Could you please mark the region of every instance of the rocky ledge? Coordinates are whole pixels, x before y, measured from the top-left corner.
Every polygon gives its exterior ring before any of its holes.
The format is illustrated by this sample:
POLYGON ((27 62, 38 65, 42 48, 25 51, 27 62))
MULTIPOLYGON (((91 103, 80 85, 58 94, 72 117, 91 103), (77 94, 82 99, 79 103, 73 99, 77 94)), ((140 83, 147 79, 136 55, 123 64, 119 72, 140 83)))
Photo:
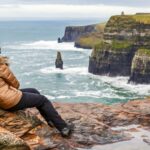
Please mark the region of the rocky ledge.
MULTIPOLYGON (((29 109, 12 113, 0 109, 0 149, 3 150, 39 150, 47 150, 51 149, 56 150, 74 150, 78 148, 90 148, 96 145, 101 145, 114 143, 118 142, 131 140, 133 138, 130 133, 134 131, 129 131, 128 135, 122 130, 116 131, 111 127, 121 126, 125 126, 135 124, 141 125, 141 127, 150 127, 150 99, 146 99, 144 100, 140 100, 130 101, 124 104, 118 104, 109 106, 97 103, 93 104, 87 103, 70 104, 62 103, 54 103, 57 110, 61 113, 63 118, 67 121, 75 123, 75 128, 71 137, 67 139, 62 138, 59 134, 57 130, 48 126, 39 113, 36 109, 29 109)), ((150 139, 146 139, 145 142, 149 144, 150 139)))

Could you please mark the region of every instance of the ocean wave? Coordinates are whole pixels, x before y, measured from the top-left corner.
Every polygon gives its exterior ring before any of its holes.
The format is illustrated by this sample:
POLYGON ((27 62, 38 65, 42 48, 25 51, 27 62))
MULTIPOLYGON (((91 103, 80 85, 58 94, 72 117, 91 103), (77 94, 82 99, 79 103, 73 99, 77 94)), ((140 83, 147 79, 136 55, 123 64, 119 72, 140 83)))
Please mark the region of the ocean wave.
MULTIPOLYGON (((64 68, 63 70, 57 69, 54 67, 48 67, 40 69, 40 72, 44 74, 57 74, 74 75, 83 75, 88 77, 92 79, 90 83, 89 81, 87 86, 86 84, 87 89, 90 84, 90 86, 94 86, 96 85, 98 87, 105 87, 105 89, 103 89, 103 91, 105 94, 104 96, 103 93, 96 94, 96 91, 93 91, 93 94, 92 93, 88 93, 91 94, 87 96, 94 95, 98 96, 100 95, 103 97, 110 97, 111 99, 110 94, 112 97, 119 98, 114 92, 120 92, 124 94, 125 95, 130 93, 131 97, 135 95, 137 98, 137 95, 143 95, 148 96, 150 93, 150 86, 146 84, 136 84, 138 85, 132 84, 128 84, 128 81, 129 77, 123 77, 121 76, 117 77, 101 76, 95 75, 88 73, 88 71, 87 67, 78 67, 64 68), (108 96, 107 94, 108 92, 108 96)), ((82 96, 85 94, 80 92, 78 94, 82 96)), ((66 76, 68 80, 72 80, 72 78, 70 78, 67 76, 66 76)), ((90 91, 85 91, 88 92, 90 91)), ((121 97, 122 98, 125 96, 121 97)))
POLYGON ((76 74, 74 75, 78 74, 83 75, 87 75, 88 73, 88 69, 85 67, 79 67, 65 68, 63 70, 55 68, 56 67, 48 67, 40 69, 40 73, 41 72, 45 74, 54 74, 58 73, 65 74, 76 74))
POLYGON ((89 91, 84 91, 80 92, 82 91, 75 92, 76 97, 84 97, 99 98, 112 98, 119 99, 123 99, 126 97, 118 95, 114 93, 109 92, 111 93, 107 92, 106 93, 102 90, 103 91, 91 91, 87 90, 89 91))
POLYGON ((54 96, 46 95, 45 96, 50 100, 55 100, 55 97, 54 96))
POLYGON ((56 100, 67 99, 65 100, 70 99, 72 99, 81 98, 81 99, 86 97, 86 98, 90 99, 88 100, 89 102, 92 101, 92 98, 99 99, 109 99, 113 98, 120 99, 124 100, 125 98, 125 97, 117 95, 118 94, 112 93, 103 93, 103 91, 89 91, 91 90, 83 91, 71 90, 69 91, 71 95, 64 95, 64 93, 61 94, 63 95, 53 96, 47 95, 45 96, 51 100, 56 100))
POLYGON ((72 42, 67 42, 59 43, 56 41, 49 41, 39 40, 41 41, 37 41, 25 43, 16 43, 9 45, 5 45, 4 48, 13 49, 23 49, 21 50, 28 49, 43 49, 41 50, 46 49, 46 50, 48 49, 53 50, 68 51, 86 51, 85 49, 79 48, 74 47, 74 43, 72 42))
POLYGON ((121 91, 119 90, 124 90, 124 92, 132 92, 133 94, 140 95, 149 95, 150 93, 150 86, 147 84, 128 84, 128 81, 129 77, 124 77, 120 76, 116 77, 103 76, 99 76, 90 74, 91 78, 98 80, 101 80, 102 82, 103 83, 112 86, 109 88, 116 88, 116 90, 121 91))

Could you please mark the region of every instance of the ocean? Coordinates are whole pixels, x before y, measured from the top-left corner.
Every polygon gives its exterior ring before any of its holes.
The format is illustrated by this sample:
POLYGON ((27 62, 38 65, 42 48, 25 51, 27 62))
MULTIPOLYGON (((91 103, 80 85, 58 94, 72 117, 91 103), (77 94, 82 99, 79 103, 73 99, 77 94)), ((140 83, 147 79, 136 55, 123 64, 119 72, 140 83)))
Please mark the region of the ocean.
POLYGON ((21 88, 36 88, 43 94, 48 97, 50 101, 65 102, 98 102, 108 104, 123 102, 130 100, 143 98, 150 95, 150 85, 135 85, 127 83, 129 77, 116 77, 98 76, 88 73, 88 67, 89 57, 91 53, 91 50, 83 49, 74 47, 74 43, 65 43, 57 44, 57 38, 63 36, 66 26, 71 25, 83 25, 97 23, 100 21, 96 20, 61 20, 59 21, 10 21, 0 22, 0 45, 2 49, 2 55, 10 57, 11 68, 17 77, 21 84, 21 88), (55 62, 57 51, 61 51, 64 63, 64 70, 55 69, 55 62))

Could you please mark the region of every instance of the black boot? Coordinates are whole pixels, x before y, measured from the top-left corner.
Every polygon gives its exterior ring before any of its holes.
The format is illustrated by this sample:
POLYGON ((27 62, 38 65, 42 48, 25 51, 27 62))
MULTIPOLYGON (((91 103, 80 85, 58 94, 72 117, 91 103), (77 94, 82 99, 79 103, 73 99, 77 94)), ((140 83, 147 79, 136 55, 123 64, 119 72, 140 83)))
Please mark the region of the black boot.
POLYGON ((60 131, 60 132, 63 138, 64 137, 69 137, 71 135, 74 128, 74 125, 72 124, 66 124, 68 125, 61 130, 60 131))

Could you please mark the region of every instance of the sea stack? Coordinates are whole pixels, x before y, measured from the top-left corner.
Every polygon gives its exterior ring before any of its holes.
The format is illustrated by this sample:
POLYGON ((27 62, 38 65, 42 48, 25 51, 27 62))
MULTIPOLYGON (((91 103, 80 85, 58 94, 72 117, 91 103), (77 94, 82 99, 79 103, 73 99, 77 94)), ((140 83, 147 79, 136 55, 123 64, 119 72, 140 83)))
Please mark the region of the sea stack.
POLYGON ((61 56, 61 52, 58 51, 57 53, 57 57, 55 63, 56 68, 64 69, 63 68, 63 61, 61 56))
POLYGON ((59 42, 57 43, 62 43, 62 41, 60 37, 59 37, 57 41, 59 42))

